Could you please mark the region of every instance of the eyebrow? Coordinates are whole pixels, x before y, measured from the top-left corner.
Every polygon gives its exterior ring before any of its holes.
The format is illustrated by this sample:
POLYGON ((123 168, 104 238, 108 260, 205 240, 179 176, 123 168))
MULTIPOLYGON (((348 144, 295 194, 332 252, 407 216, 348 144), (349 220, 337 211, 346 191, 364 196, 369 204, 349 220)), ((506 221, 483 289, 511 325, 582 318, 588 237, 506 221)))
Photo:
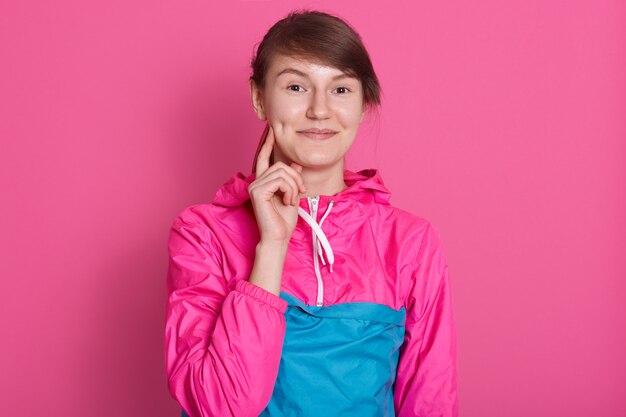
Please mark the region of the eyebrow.
MULTIPOLYGON (((304 77, 305 78, 310 78, 307 74, 299 70, 292 68, 289 67, 284 69, 277 74, 277 78, 284 74, 293 74, 304 77)), ((346 78, 355 78, 350 76, 347 74, 343 73, 332 77, 332 80, 336 80, 346 78)))

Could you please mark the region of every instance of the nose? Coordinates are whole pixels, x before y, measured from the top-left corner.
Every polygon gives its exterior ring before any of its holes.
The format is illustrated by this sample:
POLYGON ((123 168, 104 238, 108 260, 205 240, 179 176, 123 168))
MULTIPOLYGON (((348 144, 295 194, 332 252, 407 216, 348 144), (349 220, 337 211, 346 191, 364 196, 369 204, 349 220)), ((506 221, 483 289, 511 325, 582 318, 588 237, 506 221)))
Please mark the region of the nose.
POLYGON ((328 102, 328 98, 324 90, 315 90, 311 97, 311 101, 309 107, 307 111, 307 117, 314 119, 325 119, 330 117, 331 110, 328 102))

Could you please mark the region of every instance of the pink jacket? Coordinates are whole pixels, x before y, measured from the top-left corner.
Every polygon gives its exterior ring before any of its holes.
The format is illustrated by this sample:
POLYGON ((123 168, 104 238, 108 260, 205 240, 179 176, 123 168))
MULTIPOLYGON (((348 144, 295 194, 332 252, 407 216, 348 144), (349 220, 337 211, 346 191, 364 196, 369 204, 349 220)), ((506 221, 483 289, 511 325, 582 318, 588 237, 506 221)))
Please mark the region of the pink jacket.
POLYGON ((280 297, 248 282, 260 236, 247 189, 256 176, 237 173, 217 191, 212 203, 194 205, 183 210, 173 221, 169 242, 168 295, 165 334, 166 368, 170 392, 189 416, 317 416, 321 415, 454 417, 458 415, 456 337, 448 269, 439 237, 432 225, 423 218, 390 205, 390 195, 378 170, 344 171, 344 179, 348 188, 332 196, 301 198, 297 225, 290 241, 284 266, 280 297))

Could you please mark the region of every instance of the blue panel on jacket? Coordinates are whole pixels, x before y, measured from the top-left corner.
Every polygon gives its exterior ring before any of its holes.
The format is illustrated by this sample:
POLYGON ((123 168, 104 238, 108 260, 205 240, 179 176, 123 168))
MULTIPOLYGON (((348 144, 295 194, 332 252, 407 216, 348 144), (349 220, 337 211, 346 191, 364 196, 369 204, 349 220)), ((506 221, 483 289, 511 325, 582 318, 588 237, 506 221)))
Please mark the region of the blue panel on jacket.
POLYGON ((267 417, 289 416, 312 417, 354 416, 365 417, 394 417, 393 393, 400 348, 404 340, 405 308, 395 310, 385 305, 367 302, 345 303, 319 307, 307 305, 292 295, 282 292, 281 296, 289 305, 285 314, 287 329, 277 379, 271 400, 260 416, 267 417))

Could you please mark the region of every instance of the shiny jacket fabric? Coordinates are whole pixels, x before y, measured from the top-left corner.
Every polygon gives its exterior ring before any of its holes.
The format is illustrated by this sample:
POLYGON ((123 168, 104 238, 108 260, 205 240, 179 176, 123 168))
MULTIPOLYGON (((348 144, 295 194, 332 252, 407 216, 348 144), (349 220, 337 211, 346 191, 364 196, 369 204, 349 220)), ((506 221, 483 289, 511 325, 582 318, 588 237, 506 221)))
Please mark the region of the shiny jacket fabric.
POLYGON ((439 236, 429 221, 389 204, 390 194, 376 168, 355 172, 345 169, 343 178, 348 188, 332 196, 301 197, 298 221, 290 241, 284 266, 280 297, 248 282, 260 236, 247 188, 256 175, 235 174, 218 190, 211 204, 199 204, 184 209, 173 221, 169 241, 168 295, 165 334, 166 368, 170 392, 183 408, 183 416, 345 416, 452 417, 458 415, 456 337, 448 269, 439 236))

